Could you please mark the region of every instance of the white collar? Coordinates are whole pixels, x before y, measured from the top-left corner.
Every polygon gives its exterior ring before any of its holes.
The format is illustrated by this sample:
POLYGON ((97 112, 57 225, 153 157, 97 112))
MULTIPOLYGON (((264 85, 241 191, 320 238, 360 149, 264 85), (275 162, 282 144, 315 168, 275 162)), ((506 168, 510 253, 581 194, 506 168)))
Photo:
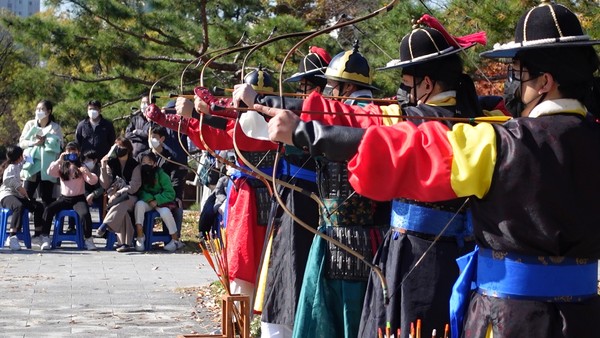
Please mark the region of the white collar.
POLYGON ((450 97, 455 98, 456 96, 456 92, 455 90, 451 90, 449 91, 445 91, 437 94, 429 98, 428 101, 432 101, 436 102, 439 101, 443 101, 448 98, 450 97))
POLYGON ((533 108, 528 117, 535 118, 541 116, 550 115, 560 113, 572 113, 579 114, 583 116, 587 115, 587 110, 583 104, 577 100, 573 99, 556 99, 542 102, 533 108))

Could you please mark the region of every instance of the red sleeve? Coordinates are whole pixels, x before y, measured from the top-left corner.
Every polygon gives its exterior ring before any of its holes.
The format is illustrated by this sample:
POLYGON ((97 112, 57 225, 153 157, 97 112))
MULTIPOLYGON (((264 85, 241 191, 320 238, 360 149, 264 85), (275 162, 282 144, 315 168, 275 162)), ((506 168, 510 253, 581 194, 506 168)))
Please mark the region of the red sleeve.
MULTIPOLYGON (((204 140, 210 149, 219 149, 217 150, 233 149, 233 132, 235 124, 235 120, 229 120, 226 129, 224 130, 206 125, 201 126, 204 140)), ((264 151, 277 149, 277 144, 269 141, 259 140, 247 137, 243 132, 239 126, 236 132, 236 141, 239 148, 244 151, 264 151)), ((200 139, 199 128, 199 120, 193 118, 189 120, 187 134, 195 145, 200 149, 204 149, 205 148, 200 139)))
POLYGON ((318 121, 326 125, 334 125, 363 128, 375 125, 382 125, 381 110, 377 105, 372 104, 362 107, 356 105, 352 106, 334 100, 326 99, 317 92, 312 92, 303 104, 303 112, 300 117, 304 122, 313 121, 318 121))
POLYGON ((349 181, 357 193, 372 199, 384 201, 400 197, 424 201, 439 201, 452 199, 457 197, 451 185, 453 153, 452 147, 447 137, 448 128, 443 124, 438 122, 426 123, 416 126, 411 121, 390 126, 372 127, 367 130, 356 154, 348 164, 349 174, 349 181))

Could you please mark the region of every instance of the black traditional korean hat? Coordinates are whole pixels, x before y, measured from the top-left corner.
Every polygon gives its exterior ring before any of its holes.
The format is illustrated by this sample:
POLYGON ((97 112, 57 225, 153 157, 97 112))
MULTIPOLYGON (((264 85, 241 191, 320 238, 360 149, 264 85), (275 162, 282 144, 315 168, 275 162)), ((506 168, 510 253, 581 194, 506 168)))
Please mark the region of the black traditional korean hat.
POLYGON ((408 34, 403 37, 400 44, 400 58, 392 60, 384 67, 377 70, 384 70, 408 67, 435 60, 455 54, 465 49, 472 47, 477 43, 486 44, 486 37, 485 32, 480 32, 461 37, 457 37, 451 36, 439 22, 431 16, 424 14, 417 22, 417 26, 408 34))
POLYGON ((292 74, 292 76, 284 80, 284 82, 297 82, 305 78, 309 78, 315 76, 324 74, 331 60, 331 56, 323 49, 312 45, 309 49, 309 53, 303 58, 298 67, 298 72, 292 74))
POLYGON ((576 15, 565 6, 548 1, 545 1, 538 6, 531 9, 521 17, 516 27, 514 41, 503 44, 496 44, 493 50, 481 53, 481 57, 492 58, 513 58, 519 51, 539 48, 588 46, 600 44, 600 40, 592 40, 589 35, 584 33, 579 20, 576 15))
POLYGON ((359 43, 357 39, 353 44, 353 49, 338 54, 334 56, 326 70, 325 74, 325 78, 344 83, 352 83, 362 87, 377 90, 379 88, 372 86, 373 76, 373 70, 370 66, 367 60, 359 51, 359 43))
POLYGON ((253 71, 247 74, 244 78, 244 83, 251 85, 254 90, 259 91, 272 92, 274 87, 273 86, 273 80, 271 76, 268 72, 263 69, 262 65, 259 65, 259 67, 253 71))

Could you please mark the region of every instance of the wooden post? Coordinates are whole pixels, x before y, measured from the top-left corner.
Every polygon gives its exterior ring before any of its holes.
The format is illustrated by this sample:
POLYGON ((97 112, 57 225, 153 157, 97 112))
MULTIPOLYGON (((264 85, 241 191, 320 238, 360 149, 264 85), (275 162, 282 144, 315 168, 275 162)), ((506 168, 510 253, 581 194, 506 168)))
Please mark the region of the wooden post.
POLYGON ((221 307, 222 311, 221 320, 221 335, 200 334, 178 335, 177 338, 207 338, 211 337, 216 338, 236 338, 236 332, 235 327, 241 327, 238 337, 243 338, 250 338, 250 319, 249 296, 236 294, 237 295, 223 295, 221 298, 221 307), (234 311, 240 314, 239 325, 235 324, 235 318, 234 311))

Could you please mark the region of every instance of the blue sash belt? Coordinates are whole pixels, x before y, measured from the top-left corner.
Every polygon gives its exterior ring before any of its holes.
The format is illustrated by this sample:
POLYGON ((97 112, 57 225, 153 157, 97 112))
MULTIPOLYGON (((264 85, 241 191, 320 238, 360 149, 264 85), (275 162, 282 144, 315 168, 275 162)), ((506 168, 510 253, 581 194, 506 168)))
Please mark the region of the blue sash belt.
POLYGON ((452 337, 460 337, 464 315, 467 309, 470 291, 475 290, 481 294, 493 297, 554 302, 577 302, 595 296, 597 292, 598 261, 560 257, 532 256, 522 255, 476 248, 473 252, 457 259, 461 273, 453 287, 450 303, 450 319, 452 330, 452 337))
POLYGON ((391 223, 393 227, 426 234, 438 236, 451 219, 453 220, 444 231, 442 235, 446 237, 456 237, 458 242, 461 243, 465 237, 472 236, 472 224, 468 219, 467 215, 460 213, 455 213, 447 211, 439 210, 394 200, 392 203, 392 212, 391 223))
POLYGON ((308 170, 294 165, 282 159, 281 165, 282 171, 280 172, 284 175, 291 177, 302 179, 306 181, 312 182, 316 182, 316 175, 315 171, 308 170))
POLYGON ((571 302, 581 300, 597 294, 598 272, 598 261, 560 257, 534 257, 494 251, 487 249, 480 249, 478 254, 477 267, 477 278, 476 283, 478 293, 499 298, 524 299, 556 302, 561 301, 571 302))
MULTIPOLYGON (((254 177, 238 170, 236 170, 231 176, 232 179, 236 179, 242 177, 251 178, 249 179, 254 179, 254 177)), ((261 168, 258 168, 260 171, 270 176, 271 176, 273 172, 273 168, 271 167, 265 167, 261 168)), ((249 170, 247 171, 251 171, 253 170, 248 167, 243 165, 237 164, 242 168, 249 170)))

